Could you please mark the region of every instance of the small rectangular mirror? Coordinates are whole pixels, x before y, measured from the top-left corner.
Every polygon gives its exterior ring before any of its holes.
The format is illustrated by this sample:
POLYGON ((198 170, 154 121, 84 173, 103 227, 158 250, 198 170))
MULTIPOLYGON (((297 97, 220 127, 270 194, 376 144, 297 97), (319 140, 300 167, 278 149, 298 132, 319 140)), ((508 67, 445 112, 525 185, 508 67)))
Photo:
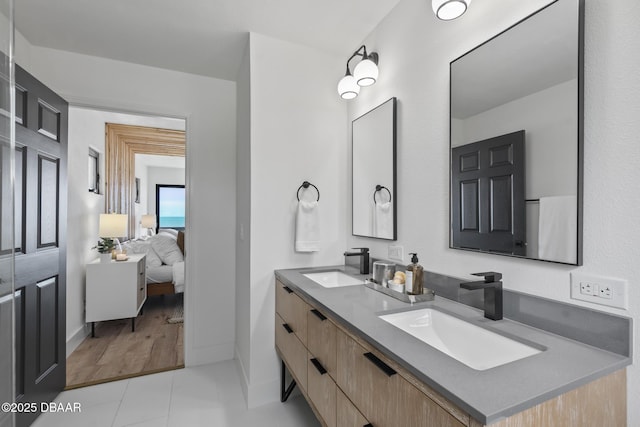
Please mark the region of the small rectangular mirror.
POLYGON ((391 240, 397 239, 396 205, 396 98, 394 97, 356 119, 352 123, 352 235, 391 240))
POLYGON ((451 224, 450 247, 576 265, 582 264, 582 228, 583 62, 583 0, 556 0, 493 38, 451 62, 450 163, 451 178, 450 200, 451 224))

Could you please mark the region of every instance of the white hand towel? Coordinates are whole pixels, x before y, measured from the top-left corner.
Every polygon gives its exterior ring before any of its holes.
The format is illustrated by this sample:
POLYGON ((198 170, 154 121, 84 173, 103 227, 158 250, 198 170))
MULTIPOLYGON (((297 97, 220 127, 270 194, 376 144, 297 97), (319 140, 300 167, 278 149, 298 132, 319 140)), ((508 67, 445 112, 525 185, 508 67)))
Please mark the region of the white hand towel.
POLYGON ((539 230, 538 255, 540 259, 568 263, 575 263, 577 259, 577 200, 576 196, 553 196, 553 197, 540 197, 539 230))
POLYGON ((298 204, 296 220, 295 252, 316 252, 320 250, 319 212, 317 201, 300 201, 298 204))
POLYGON ((393 238, 393 212, 391 208, 391 202, 386 202, 384 203, 375 203, 374 212, 374 237, 389 239, 393 238))

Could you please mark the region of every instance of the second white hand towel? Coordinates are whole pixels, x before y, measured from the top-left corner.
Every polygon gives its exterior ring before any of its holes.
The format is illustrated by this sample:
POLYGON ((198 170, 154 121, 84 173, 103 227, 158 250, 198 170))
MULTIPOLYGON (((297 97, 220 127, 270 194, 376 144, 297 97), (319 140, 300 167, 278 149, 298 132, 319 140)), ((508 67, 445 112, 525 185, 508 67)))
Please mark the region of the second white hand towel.
POLYGON ((300 252, 316 252, 320 250, 319 212, 317 201, 300 201, 298 204, 296 220, 295 251, 300 252))

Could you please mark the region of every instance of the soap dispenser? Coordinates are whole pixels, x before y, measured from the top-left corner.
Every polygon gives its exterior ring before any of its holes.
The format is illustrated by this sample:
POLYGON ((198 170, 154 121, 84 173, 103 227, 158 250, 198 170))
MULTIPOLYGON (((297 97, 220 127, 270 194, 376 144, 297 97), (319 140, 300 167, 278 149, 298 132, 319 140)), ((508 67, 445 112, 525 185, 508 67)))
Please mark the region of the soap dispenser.
POLYGON ((406 293, 414 295, 421 295, 423 292, 423 267, 418 264, 418 260, 417 253, 409 253, 409 255, 412 255, 411 262, 406 269, 406 273, 405 285, 406 293))

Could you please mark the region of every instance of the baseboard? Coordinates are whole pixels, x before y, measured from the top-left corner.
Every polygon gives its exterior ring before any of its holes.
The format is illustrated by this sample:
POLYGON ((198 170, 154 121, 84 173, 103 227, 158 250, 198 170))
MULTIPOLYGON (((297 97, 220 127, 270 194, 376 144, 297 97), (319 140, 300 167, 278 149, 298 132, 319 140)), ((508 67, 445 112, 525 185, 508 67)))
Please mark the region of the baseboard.
POLYGON ((236 368, 240 376, 240 384, 244 396, 245 402, 246 405, 248 402, 248 386, 249 382, 243 362, 239 356, 239 352, 237 346, 235 348, 235 354, 234 356, 236 368))
POLYGON ((280 400, 280 380, 278 378, 259 384, 249 384, 247 390, 248 394, 247 403, 248 408, 250 409, 267 404, 281 401, 280 400))
POLYGON ((88 324, 85 324, 79 328, 71 337, 67 339, 66 344, 66 357, 68 358, 73 352, 83 341, 90 333, 90 328, 88 324))
POLYGON ((185 346, 185 366, 189 367, 192 366, 204 365, 227 360, 232 360, 234 357, 234 342, 198 348, 189 348, 185 346))

